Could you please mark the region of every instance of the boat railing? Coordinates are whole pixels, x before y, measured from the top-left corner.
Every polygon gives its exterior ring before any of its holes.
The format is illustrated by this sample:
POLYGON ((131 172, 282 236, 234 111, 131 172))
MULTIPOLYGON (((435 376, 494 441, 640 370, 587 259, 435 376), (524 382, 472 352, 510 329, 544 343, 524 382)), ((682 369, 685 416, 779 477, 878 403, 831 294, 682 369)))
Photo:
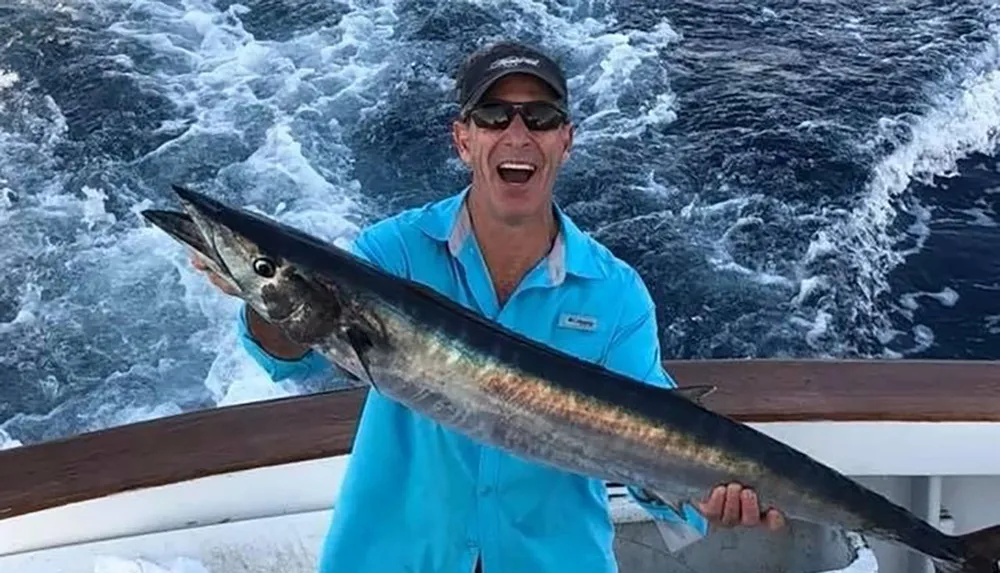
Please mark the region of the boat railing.
MULTIPOLYGON (((243 404, 181 414, 77 435, 72 437, 0 451, 0 519, 118 493, 242 470, 349 454, 366 389, 349 389, 243 404)), ((730 360, 666 361, 665 368, 680 386, 713 385, 718 389, 704 398, 704 406, 740 421, 764 425, 794 422, 1000 422, 1000 362, 980 361, 862 360, 730 360)))

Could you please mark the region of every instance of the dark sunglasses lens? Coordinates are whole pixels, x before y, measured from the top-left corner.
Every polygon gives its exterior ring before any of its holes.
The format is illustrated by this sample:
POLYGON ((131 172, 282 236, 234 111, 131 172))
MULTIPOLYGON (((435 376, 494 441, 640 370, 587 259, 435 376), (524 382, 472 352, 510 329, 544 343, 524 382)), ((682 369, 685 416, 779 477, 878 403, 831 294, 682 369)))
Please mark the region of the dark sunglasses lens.
POLYGON ((512 119, 513 111, 512 107, 499 104, 490 104, 478 107, 471 111, 470 115, 478 127, 490 129, 502 129, 507 127, 512 119))
POLYGON ((538 103, 529 103, 524 106, 522 116, 528 128, 532 130, 547 130, 556 128, 563 123, 564 118, 562 112, 556 107, 548 103, 540 102, 538 103))

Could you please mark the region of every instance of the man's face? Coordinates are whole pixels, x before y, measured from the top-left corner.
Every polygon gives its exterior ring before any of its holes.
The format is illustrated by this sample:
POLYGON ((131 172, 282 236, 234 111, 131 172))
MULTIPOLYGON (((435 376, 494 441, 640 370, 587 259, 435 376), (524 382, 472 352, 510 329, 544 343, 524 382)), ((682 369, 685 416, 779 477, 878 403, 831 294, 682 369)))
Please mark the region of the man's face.
MULTIPOLYGON (((550 206, 553 186, 560 166, 568 157, 572 139, 572 126, 566 123, 549 130, 529 130, 520 116, 515 114, 513 121, 504 129, 481 128, 475 121, 457 122, 453 125, 453 140, 461 158, 472 170, 475 197, 471 199, 495 217, 509 224, 517 224, 538 215, 550 206)), ((499 101, 513 103, 535 101, 554 101, 553 92, 540 80, 527 74, 513 74, 498 80, 484 96, 479 103, 499 101)))

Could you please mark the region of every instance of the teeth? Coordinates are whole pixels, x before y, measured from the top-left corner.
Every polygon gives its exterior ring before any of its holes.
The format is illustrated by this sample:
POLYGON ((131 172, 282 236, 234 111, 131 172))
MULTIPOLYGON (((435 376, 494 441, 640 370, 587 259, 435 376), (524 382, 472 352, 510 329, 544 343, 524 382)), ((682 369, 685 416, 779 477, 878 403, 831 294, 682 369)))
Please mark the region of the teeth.
POLYGON ((528 171, 532 172, 536 169, 533 165, 525 163, 509 162, 504 162, 499 165, 499 168, 505 169, 518 170, 528 171))

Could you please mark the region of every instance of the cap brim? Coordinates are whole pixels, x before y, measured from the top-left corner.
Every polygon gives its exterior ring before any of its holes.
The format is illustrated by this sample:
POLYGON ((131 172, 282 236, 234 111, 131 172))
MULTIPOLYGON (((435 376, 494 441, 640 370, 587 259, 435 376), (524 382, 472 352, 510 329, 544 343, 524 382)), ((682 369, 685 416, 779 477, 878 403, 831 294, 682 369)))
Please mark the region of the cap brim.
POLYGON ((566 95, 559 87, 559 82, 554 78, 549 75, 544 73, 533 67, 513 67, 496 71, 486 77, 472 92, 462 109, 463 113, 477 104, 493 84, 500 79, 511 74, 525 74, 535 76, 547 84, 557 95, 559 102, 565 102, 566 95))

